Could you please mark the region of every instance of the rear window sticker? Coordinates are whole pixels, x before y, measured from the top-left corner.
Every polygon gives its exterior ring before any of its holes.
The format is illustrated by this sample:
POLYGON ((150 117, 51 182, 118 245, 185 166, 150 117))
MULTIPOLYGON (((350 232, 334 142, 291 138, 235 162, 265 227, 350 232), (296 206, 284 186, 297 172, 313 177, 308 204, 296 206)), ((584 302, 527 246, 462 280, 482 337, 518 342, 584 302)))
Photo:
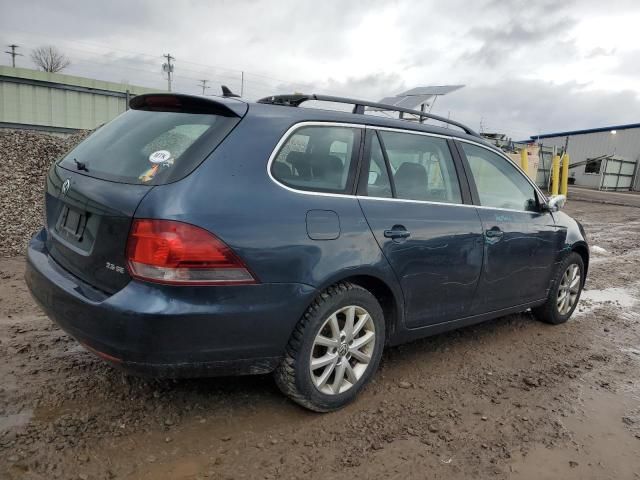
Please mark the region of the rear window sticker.
POLYGON ((171 153, 167 150, 159 150, 150 154, 149 161, 154 164, 163 164, 168 162, 172 157, 171 153))

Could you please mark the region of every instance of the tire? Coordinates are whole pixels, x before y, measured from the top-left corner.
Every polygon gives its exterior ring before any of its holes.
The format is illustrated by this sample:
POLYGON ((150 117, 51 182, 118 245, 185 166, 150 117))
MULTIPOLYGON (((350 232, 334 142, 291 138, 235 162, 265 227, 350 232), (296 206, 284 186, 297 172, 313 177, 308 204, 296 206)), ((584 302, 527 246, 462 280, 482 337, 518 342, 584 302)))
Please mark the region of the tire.
POLYGON ((584 264, 581 256, 575 252, 571 252, 563 261, 558 268, 551 283, 547 300, 543 305, 532 309, 533 314, 538 320, 555 325, 561 324, 567 321, 571 316, 578 304, 584 284, 584 264), (576 268, 579 275, 577 286, 567 291, 567 281, 571 275, 570 271, 576 268), (566 302, 573 302, 568 305, 561 303, 561 298, 567 298, 566 302), (565 295, 570 295, 569 299, 565 295))
POLYGON ((367 290, 357 285, 342 281, 324 290, 308 308, 296 326, 287 345, 284 359, 275 371, 276 383, 283 393, 302 406, 315 412, 328 412, 336 410, 351 402, 368 382, 378 368, 385 342, 385 325, 383 311, 375 297, 367 290), (348 336, 348 319, 353 318, 353 335, 348 336), (338 382, 341 371, 344 376, 342 381, 338 382))

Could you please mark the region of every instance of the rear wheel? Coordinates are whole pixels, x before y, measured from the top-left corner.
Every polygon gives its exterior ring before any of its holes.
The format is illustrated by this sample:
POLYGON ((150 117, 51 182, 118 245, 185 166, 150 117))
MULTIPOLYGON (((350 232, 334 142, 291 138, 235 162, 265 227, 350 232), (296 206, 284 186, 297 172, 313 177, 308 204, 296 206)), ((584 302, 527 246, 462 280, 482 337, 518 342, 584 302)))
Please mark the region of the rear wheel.
POLYGON ((539 307, 533 308, 533 313, 540 320, 552 324, 560 324, 566 322, 570 317, 574 311, 578 303, 584 282, 584 264, 581 256, 575 252, 571 252, 565 259, 560 266, 553 280, 546 303, 539 307))
POLYGON ((382 309, 374 296, 364 288, 347 282, 342 282, 326 289, 307 310, 297 325, 288 343, 285 357, 275 373, 276 382, 281 390, 300 405, 317 412, 326 412, 338 409, 353 400, 377 369, 384 345, 385 327, 382 309))

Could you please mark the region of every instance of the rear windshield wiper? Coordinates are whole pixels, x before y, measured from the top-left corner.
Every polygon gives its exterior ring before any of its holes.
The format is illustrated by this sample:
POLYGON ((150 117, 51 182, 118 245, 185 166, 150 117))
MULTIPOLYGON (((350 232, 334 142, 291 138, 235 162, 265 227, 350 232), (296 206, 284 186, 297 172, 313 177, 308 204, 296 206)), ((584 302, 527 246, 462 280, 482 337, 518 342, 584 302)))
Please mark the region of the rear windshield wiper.
POLYGON ((83 162, 81 162, 74 158, 75 159, 73 159, 76 164, 77 170, 83 170, 87 172, 89 172, 89 171, 85 163, 83 162))

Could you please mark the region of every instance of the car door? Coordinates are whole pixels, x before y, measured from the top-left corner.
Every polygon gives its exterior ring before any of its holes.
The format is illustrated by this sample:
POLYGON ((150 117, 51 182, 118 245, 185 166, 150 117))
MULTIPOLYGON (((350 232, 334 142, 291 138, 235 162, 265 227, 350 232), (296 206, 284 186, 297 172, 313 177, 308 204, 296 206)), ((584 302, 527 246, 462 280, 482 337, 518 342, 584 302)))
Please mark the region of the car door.
POLYGON ((458 174, 462 169, 459 159, 452 154, 449 141, 445 138, 425 134, 383 130, 377 131, 368 130, 358 194, 361 207, 375 237, 400 282, 405 298, 405 322, 407 327, 415 328, 461 318, 468 314, 481 271, 483 245, 482 225, 475 208, 470 205, 471 198, 464 175, 460 183, 458 174))
POLYGON ((484 259, 481 279, 471 313, 479 314, 507 308, 541 299, 545 297, 554 263, 562 242, 551 213, 543 208, 542 200, 533 185, 511 161, 489 148, 460 140, 458 145, 467 168, 470 187, 475 200, 484 231, 484 259))

